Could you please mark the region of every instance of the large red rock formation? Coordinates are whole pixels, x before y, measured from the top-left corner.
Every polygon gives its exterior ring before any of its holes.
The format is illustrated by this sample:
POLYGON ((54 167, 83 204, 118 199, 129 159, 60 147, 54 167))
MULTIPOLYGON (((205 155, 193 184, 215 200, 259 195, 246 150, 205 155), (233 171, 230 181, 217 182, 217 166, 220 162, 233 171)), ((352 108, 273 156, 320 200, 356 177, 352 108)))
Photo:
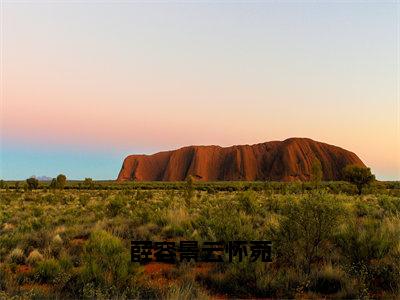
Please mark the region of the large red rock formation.
POLYGON ((160 152, 152 155, 131 155, 125 158, 117 180, 122 181, 130 180, 141 181, 183 181, 189 174, 202 181, 238 180, 251 181, 261 180, 284 181, 293 181, 298 180, 305 181, 310 179, 311 167, 314 159, 318 159, 322 166, 324 180, 341 180, 342 169, 349 164, 355 164, 361 166, 365 166, 356 154, 339 147, 319 142, 306 138, 291 138, 284 141, 275 141, 251 145, 241 145, 228 147, 212 146, 190 146, 171 151, 160 152))

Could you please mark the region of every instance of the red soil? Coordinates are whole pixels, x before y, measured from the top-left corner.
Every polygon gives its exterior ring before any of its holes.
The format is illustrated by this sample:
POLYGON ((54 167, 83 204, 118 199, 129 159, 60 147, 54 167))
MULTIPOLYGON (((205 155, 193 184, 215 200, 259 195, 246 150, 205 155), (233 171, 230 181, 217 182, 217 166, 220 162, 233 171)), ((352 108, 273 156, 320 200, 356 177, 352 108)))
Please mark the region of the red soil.
POLYGON ((70 245, 73 246, 79 246, 83 245, 86 241, 86 239, 76 238, 78 239, 74 239, 70 241, 70 245))
POLYGON ((27 291, 38 290, 45 294, 49 294, 52 288, 49 284, 24 284, 21 286, 21 290, 27 291))
POLYGON ((188 175, 192 175, 198 180, 204 181, 235 180, 253 181, 257 180, 294 181, 298 180, 305 181, 310 179, 312 162, 316 158, 321 162, 324 180, 340 180, 342 176, 342 169, 349 164, 355 164, 361 166, 365 166, 356 154, 339 147, 315 141, 305 138, 291 138, 284 141, 275 141, 252 145, 241 145, 228 147, 212 146, 190 146, 171 151, 160 152, 152 155, 131 155, 126 157, 117 179, 119 181, 133 180, 140 181, 181 181, 186 179, 188 175))
POLYGON ((148 264, 147 263, 144 267, 144 270, 146 274, 150 275, 151 274, 160 273, 171 270, 174 266, 175 265, 165 263, 161 263, 153 262, 148 264))
POLYGON ((18 265, 18 269, 17 267, 16 273, 30 273, 32 271, 32 267, 31 267, 27 265, 20 265, 19 267, 18 265))

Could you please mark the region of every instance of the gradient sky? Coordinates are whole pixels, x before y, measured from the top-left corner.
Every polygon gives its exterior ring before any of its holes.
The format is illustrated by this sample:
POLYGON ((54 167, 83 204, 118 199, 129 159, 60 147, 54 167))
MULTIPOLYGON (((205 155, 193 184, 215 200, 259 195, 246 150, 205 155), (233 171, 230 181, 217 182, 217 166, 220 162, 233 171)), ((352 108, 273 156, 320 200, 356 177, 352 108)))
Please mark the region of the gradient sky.
POLYGON ((115 179, 126 154, 158 152, 192 144, 216 144, 224 146, 235 144, 250 144, 293 137, 307 137, 339 146, 357 153, 380 179, 400 180, 399 27, 400 4, 396 1, 360 1, 280 2, 276 1, 230 2, 193 1, 188 2, 86 1, 2 1, 1 9, 2 34, 1 127, 0 179, 24 179, 32 175, 45 175, 53 177, 62 172, 69 178, 115 179))

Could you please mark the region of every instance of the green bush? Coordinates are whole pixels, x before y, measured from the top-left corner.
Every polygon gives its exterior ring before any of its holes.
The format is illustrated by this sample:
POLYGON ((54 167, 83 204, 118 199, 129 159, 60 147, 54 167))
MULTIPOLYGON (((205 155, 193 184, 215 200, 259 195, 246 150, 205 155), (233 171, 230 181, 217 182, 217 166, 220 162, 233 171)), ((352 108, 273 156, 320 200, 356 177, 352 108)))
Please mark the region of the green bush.
POLYGON ((203 240, 220 241, 247 240, 256 239, 260 237, 260 232, 258 227, 252 226, 251 217, 242 212, 238 205, 234 206, 229 199, 222 199, 219 203, 213 207, 204 208, 194 222, 194 227, 196 227, 200 235, 203 240))
POLYGON ((105 285, 110 286, 114 284, 120 287, 128 278, 129 273, 130 257, 128 250, 119 239, 104 231, 100 230, 101 231, 95 231, 91 233, 90 238, 85 246, 83 278, 86 283, 92 282, 96 285, 105 285))
POLYGON ((27 182, 28 189, 37 189, 39 185, 39 181, 36 178, 32 177, 27 179, 26 180, 26 184, 27 182))
POLYGON ((83 194, 79 196, 79 201, 82 206, 86 206, 90 200, 90 195, 88 194, 83 194))
POLYGON ((23 250, 19 248, 14 248, 9 255, 9 258, 12 263, 19 264, 23 264, 25 261, 25 256, 23 250))
POLYGON ((83 183, 85 186, 86 187, 90 189, 92 189, 94 187, 94 183, 92 178, 85 178, 83 183))
POLYGON ((358 190, 358 194, 360 194, 361 195, 363 188, 375 181, 375 177, 371 172, 370 168, 362 167, 355 165, 347 165, 343 170, 343 178, 356 186, 358 190))
POLYGON ((331 266, 327 266, 321 271, 316 272, 313 276, 311 283, 310 290, 324 295, 337 293, 342 290, 345 285, 345 275, 343 271, 339 269, 335 268, 331 266))
POLYGON ((389 215, 393 215, 400 214, 400 201, 398 197, 394 197, 383 195, 381 196, 379 196, 378 199, 379 206, 383 208, 385 212, 389 215))
POLYGON ((7 184, 4 180, 0 180, 0 189, 6 189, 7 188, 7 184))
POLYGON ((107 206, 107 209, 110 216, 114 217, 121 213, 122 209, 124 208, 126 204, 126 200, 121 196, 115 196, 114 198, 110 200, 107 206))
POLYGON ((339 222, 339 218, 344 212, 339 202, 333 196, 321 191, 317 191, 303 197, 299 197, 298 201, 287 202, 287 206, 283 212, 283 218, 277 231, 274 238, 276 245, 277 259, 286 264, 301 267, 306 273, 310 273, 312 264, 323 254, 328 254, 322 252, 324 246, 332 237, 339 222))
POLYGON ((396 219, 386 219, 382 221, 370 220, 362 222, 350 222, 335 239, 342 252, 343 258, 342 262, 348 273, 355 277, 370 290, 386 290, 392 292, 399 292, 400 286, 400 220, 396 219))
POLYGON ((251 191, 245 191, 247 192, 242 192, 238 194, 237 199, 241 208, 247 213, 249 214, 253 214, 255 213, 257 209, 256 204, 256 200, 255 193, 251 191))
POLYGON ((44 283, 51 283, 54 281, 61 271, 61 268, 57 260, 53 259, 46 259, 48 260, 39 261, 36 266, 34 270, 34 277, 37 282, 44 283))

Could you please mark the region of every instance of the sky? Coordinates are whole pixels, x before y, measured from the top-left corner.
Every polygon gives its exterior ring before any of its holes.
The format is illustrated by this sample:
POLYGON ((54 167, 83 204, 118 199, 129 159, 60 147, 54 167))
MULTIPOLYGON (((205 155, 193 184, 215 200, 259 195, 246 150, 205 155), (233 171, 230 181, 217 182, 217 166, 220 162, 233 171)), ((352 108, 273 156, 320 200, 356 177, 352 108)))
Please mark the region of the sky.
POLYGON ((1 96, 0 125, 0 179, 24 179, 33 175, 54 177, 61 172, 71 179, 116 179, 125 155, 143 153, 148 154, 189 145, 220 145, 251 144, 294 137, 305 137, 339 146, 356 153, 380 180, 400 180, 400 140, 399 60, 400 3, 395 1, 156 1, 1 1, 1 96))

